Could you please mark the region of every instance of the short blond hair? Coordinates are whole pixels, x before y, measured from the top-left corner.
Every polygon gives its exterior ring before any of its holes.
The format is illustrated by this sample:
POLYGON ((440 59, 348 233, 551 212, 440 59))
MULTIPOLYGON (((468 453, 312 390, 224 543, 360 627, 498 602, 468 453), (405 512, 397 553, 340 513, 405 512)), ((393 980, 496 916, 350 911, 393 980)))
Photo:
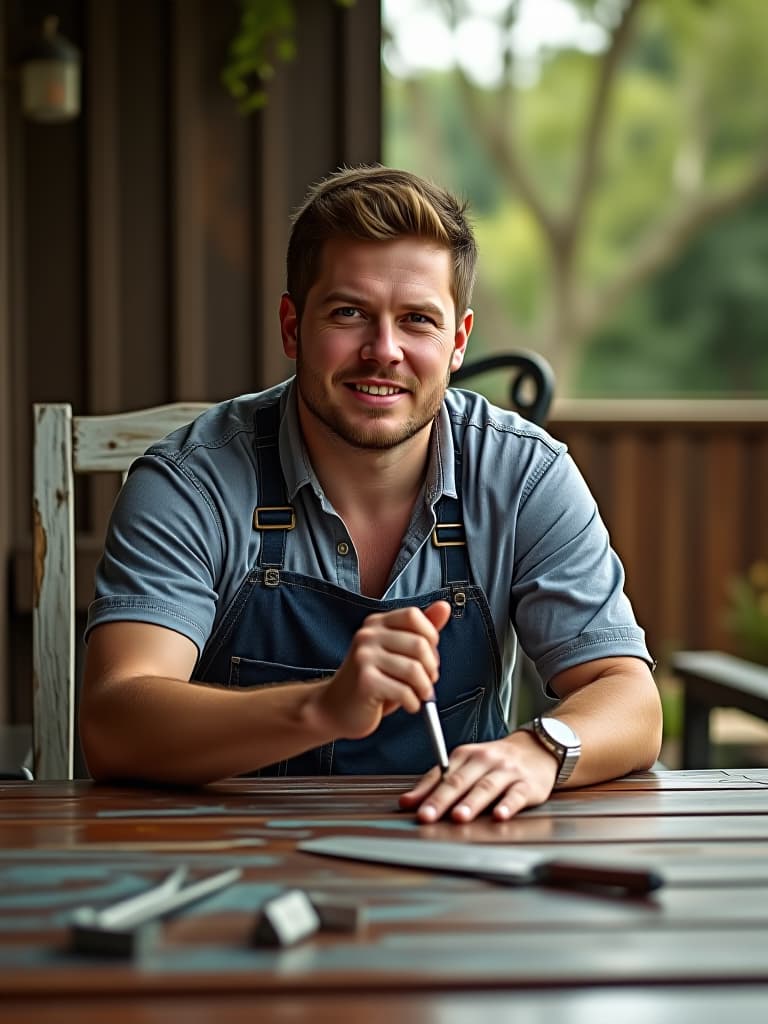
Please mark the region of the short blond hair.
POLYGON ((412 173, 375 164, 341 169, 310 188, 303 203, 295 213, 287 253, 287 288, 301 317, 309 290, 318 278, 323 245, 332 238, 345 237, 363 240, 383 241, 412 236, 432 241, 449 250, 452 257, 451 291, 458 322, 470 305, 476 270, 477 247, 473 232, 466 216, 467 203, 460 201, 445 189, 412 173))

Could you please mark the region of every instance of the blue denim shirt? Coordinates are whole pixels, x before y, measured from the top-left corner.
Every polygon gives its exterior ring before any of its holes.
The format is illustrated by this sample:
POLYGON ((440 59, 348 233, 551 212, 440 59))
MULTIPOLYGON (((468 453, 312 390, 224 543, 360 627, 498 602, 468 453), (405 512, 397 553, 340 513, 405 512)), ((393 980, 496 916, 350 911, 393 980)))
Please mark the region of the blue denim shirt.
MULTIPOLYGON (((437 589, 441 580, 439 553, 431 543, 435 503, 443 493, 455 494, 454 454, 449 419, 465 423, 462 499, 469 558, 474 579, 487 596, 503 661, 501 703, 508 709, 511 698, 516 635, 545 683, 562 670, 596 658, 630 655, 652 662, 624 589, 624 573, 589 490, 563 444, 542 429, 468 391, 449 389, 433 430, 427 476, 383 598, 404 598, 437 589)), ((261 536, 252 526, 254 508, 259 504, 258 467, 253 445, 253 409, 281 396, 280 458, 290 501, 296 509, 296 528, 288 534, 285 568, 361 593, 357 557, 346 526, 323 493, 302 441, 293 379, 267 391, 243 396, 214 406, 189 425, 153 446, 133 465, 113 511, 85 632, 104 622, 130 620, 160 625, 186 635, 201 651, 257 557, 261 536)))

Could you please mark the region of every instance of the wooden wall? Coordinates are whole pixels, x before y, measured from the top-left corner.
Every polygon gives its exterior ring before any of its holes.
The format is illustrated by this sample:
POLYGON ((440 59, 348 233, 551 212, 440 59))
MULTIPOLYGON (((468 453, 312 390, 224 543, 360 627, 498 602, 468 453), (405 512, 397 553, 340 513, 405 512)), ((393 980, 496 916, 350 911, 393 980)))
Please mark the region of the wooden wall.
MULTIPOLYGON (((31 405, 36 401, 70 401, 76 412, 108 412, 175 400, 216 399, 275 383, 289 371, 281 353, 276 310, 284 282, 284 255, 290 215, 309 183, 342 164, 377 160, 380 152, 380 16, 378 0, 360 0, 348 10, 329 0, 296 0, 298 57, 270 83, 267 108, 247 118, 240 115, 218 80, 240 12, 236 0, 0 0, 0 70, 15 71, 24 36, 50 13, 59 14, 61 30, 82 50, 84 102, 81 118, 65 125, 37 125, 21 119, 17 82, 0 91, 0 479, 0 540, 4 578, 0 582, 0 643, 5 656, 0 684, 0 717, 25 718, 28 714, 30 454, 31 405)), ((78 495, 79 523, 97 533, 112 498, 112 486, 78 495)))
MULTIPOLYGON (((10 337, 10 242, 9 219, 8 162, 0 153, 0 724, 8 719, 9 697, 7 681, 10 675, 9 640, 9 565, 13 545, 12 502, 10 483, 12 468, 10 385, 11 348, 10 337)), ((7 125, 8 91, 0 77, 0 145, 8 136, 7 125)), ((0 55, 5 54, 7 33, 4 19, 0 16, 0 55)), ((5 65, 0 56, 0 76, 5 65)))
POLYGON ((556 401, 549 430, 566 443, 591 487, 627 572, 627 589, 655 656, 662 662, 675 649, 708 648, 734 650, 723 620, 729 580, 745 571, 755 560, 768 558, 768 401, 686 401, 590 402, 556 401))

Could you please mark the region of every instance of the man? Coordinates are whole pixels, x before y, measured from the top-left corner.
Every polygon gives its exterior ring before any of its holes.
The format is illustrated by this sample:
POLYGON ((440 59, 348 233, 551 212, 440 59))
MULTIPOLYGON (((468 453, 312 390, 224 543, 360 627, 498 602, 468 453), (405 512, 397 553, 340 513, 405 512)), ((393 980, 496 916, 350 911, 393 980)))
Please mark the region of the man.
POLYGON ((450 373, 462 364, 473 322, 470 304, 477 248, 462 205, 445 191, 406 172, 374 166, 341 171, 313 188, 294 221, 279 316, 284 350, 296 363, 296 378, 270 390, 221 404, 149 450, 129 475, 114 513, 91 607, 80 725, 85 755, 94 778, 200 783, 235 774, 403 773, 423 775, 400 802, 423 820, 469 821, 487 808, 499 821, 546 800, 555 784, 585 785, 651 766, 660 748, 661 711, 644 641, 623 591, 623 574, 591 497, 563 446, 537 427, 469 392, 447 389, 450 373), (558 703, 548 719, 508 732, 515 630, 558 703), (444 775, 435 766, 420 707, 435 697, 451 756, 444 775))

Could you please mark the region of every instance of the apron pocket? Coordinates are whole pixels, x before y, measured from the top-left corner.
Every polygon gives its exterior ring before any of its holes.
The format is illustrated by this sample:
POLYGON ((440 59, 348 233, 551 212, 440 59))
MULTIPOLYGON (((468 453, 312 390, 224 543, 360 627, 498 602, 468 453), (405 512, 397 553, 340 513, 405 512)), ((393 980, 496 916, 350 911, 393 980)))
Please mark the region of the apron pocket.
POLYGON ((230 686, 253 687, 275 683, 308 681, 327 677, 336 672, 334 668, 303 667, 285 664, 255 660, 232 655, 230 659, 230 667, 228 683, 230 686))
POLYGON ((462 744, 477 742, 479 737, 480 715, 485 688, 479 687, 469 695, 454 703, 443 708, 438 705, 439 711, 447 746, 449 751, 462 744))

